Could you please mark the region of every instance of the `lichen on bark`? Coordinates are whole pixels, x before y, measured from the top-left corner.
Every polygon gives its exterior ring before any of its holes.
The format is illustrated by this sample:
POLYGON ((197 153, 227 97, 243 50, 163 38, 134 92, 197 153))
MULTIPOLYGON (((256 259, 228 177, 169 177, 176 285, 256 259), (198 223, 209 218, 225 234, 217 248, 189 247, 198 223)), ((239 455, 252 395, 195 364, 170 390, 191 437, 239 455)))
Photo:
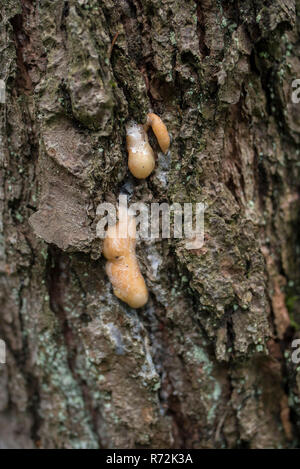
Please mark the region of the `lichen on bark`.
POLYGON ((184 7, 178 0, 38 0, 10 0, 1 5, 0 78, 6 82, 6 105, 0 104, 1 209, 0 268, 0 337, 7 345, 7 363, 0 366, 0 441, 1 447, 84 448, 274 448, 299 446, 300 412, 300 372, 291 360, 291 340, 299 335, 300 314, 299 289, 299 117, 297 105, 291 101, 292 81, 299 76, 299 1, 285 0, 261 1, 186 0, 184 7), (123 190, 130 192, 131 202, 200 202, 205 204, 205 242, 201 249, 187 250, 180 239, 142 241, 137 247, 140 264, 150 292, 149 304, 137 312, 116 299, 104 270, 101 241, 96 237, 97 205, 103 201, 115 201, 123 190), (125 143, 125 124, 131 120, 142 123, 150 110, 162 117, 172 136, 171 153, 163 158, 153 138, 152 143, 158 156, 154 173, 145 181, 135 181, 128 171, 125 143))

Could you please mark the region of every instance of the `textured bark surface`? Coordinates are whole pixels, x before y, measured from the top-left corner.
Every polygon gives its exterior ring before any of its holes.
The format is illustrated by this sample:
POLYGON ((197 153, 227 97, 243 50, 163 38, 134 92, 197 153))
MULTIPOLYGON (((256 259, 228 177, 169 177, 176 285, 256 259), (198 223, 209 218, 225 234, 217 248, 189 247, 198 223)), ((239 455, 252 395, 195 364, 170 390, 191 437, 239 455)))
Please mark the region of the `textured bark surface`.
POLYGON ((0 77, 6 82, 6 104, 0 104, 1 209, 0 274, 0 337, 7 345, 7 365, 0 365, 0 447, 32 448, 278 448, 299 446, 300 424, 300 369, 291 362, 291 340, 299 334, 300 317, 299 156, 300 128, 299 105, 291 103, 292 81, 300 76, 299 0, 225 0, 7 0, 1 4, 0 57, 0 77), (102 201, 115 201, 124 189, 130 194, 131 202, 203 202, 206 206, 204 247, 190 252, 180 240, 161 240, 138 243, 140 265, 151 294, 147 306, 136 312, 116 299, 105 273, 100 241, 96 236, 96 206, 102 201), (159 154, 155 171, 146 181, 135 181, 128 171, 125 143, 125 123, 132 119, 143 123, 149 109, 162 116, 173 138, 169 159, 159 154))

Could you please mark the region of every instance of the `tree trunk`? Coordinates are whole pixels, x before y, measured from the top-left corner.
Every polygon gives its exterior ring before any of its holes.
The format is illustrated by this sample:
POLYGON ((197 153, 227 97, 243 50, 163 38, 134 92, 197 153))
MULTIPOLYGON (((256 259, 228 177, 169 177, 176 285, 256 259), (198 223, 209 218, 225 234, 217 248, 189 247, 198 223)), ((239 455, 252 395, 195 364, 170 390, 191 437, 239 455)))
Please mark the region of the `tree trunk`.
POLYGON ((0 76, 5 82, 6 104, 0 104, 1 207, 0 280, 1 284, 0 337, 6 344, 6 363, 0 365, 0 448, 277 448, 299 446, 300 418, 300 368, 291 361, 291 340, 297 336, 300 323, 299 149, 300 137, 299 104, 292 103, 292 81, 300 76, 299 0, 250 0, 246 2, 214 0, 7 0, 1 5, 0 76), (130 201, 205 203, 205 242, 201 249, 187 250, 182 240, 172 238, 138 242, 137 250, 139 263, 151 295, 146 307, 135 311, 115 297, 105 271, 101 239, 96 238, 97 206, 102 201, 115 202, 122 191, 130 194, 130 201), (156 141, 150 140, 158 155, 155 172, 145 180, 136 180, 128 172, 124 125, 131 120, 142 123, 150 110, 163 118, 173 139, 169 157, 160 155, 156 141))

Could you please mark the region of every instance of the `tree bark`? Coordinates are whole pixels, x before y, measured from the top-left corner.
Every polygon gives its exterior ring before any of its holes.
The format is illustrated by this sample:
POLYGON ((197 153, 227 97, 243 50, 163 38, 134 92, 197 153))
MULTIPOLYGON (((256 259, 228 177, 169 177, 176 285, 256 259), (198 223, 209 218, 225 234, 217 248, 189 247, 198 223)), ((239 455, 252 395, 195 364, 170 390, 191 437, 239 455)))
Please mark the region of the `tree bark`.
POLYGON ((7 358, 0 368, 0 448, 278 448, 299 446, 300 416, 300 368, 291 361, 291 340, 297 336, 300 323, 299 179, 300 107, 291 101, 292 81, 300 76, 299 0, 251 0, 247 2, 214 0, 8 0, 1 4, 0 75, 6 86, 6 104, 0 104, 1 143, 0 338, 5 341, 7 358), (201 202, 205 204, 205 243, 201 249, 187 250, 181 240, 167 239, 140 242, 137 247, 139 262, 151 295, 148 304, 140 310, 133 310, 116 298, 106 274, 101 241, 96 235, 96 206, 103 201, 115 201, 123 190, 129 192, 132 202, 201 202), (135 180, 128 172, 124 125, 131 120, 142 123, 150 110, 162 117, 173 138, 169 157, 158 156, 155 172, 145 181, 135 180))

